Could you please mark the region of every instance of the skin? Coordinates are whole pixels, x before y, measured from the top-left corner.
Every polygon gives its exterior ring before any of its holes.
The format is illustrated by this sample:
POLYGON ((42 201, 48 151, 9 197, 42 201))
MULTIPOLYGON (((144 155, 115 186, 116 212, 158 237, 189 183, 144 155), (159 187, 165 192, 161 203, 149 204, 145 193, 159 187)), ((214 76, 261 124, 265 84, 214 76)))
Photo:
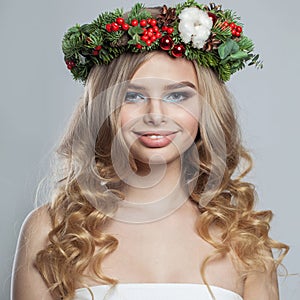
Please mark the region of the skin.
MULTIPOLYGON (((196 205, 187 200, 182 206, 171 214, 155 222, 136 224, 125 223, 114 221, 108 224, 102 231, 114 235, 119 241, 118 249, 104 258, 102 269, 105 275, 119 279, 120 283, 138 282, 159 283, 165 282, 188 283, 203 283, 199 270, 204 258, 215 249, 197 234, 195 227, 195 222, 199 213, 196 205)), ((149 174, 149 160, 153 154, 153 149, 148 148, 138 142, 132 133, 132 129, 147 127, 164 126, 176 127, 180 132, 173 143, 161 149, 154 150, 162 156, 156 158, 151 169, 151 174, 160 174, 162 167, 167 169, 162 179, 157 185, 144 189, 128 185, 127 193, 131 201, 150 201, 167 194, 169 190, 174 188, 180 173, 180 156, 192 143, 197 133, 198 123, 193 104, 197 101, 192 101, 185 107, 164 102, 158 99, 165 95, 162 91, 161 85, 157 84, 146 92, 151 96, 149 102, 138 105, 127 104, 122 107, 120 117, 124 138, 127 144, 131 146, 131 150, 139 165, 138 175, 143 176, 149 174)), ((14 263, 12 286, 12 300, 53 300, 43 280, 33 265, 37 252, 45 247, 49 241, 47 235, 51 228, 50 218, 45 207, 41 206, 26 218, 21 230, 14 263)), ((271 263, 267 264, 267 270, 263 272, 254 272, 242 281, 239 272, 232 263, 233 253, 229 253, 209 264, 206 270, 207 279, 210 284, 230 290, 242 296, 244 300, 278 300, 278 286, 276 273, 271 263)), ((166 54, 158 54, 140 68, 136 73, 133 80, 139 80, 146 77, 163 78, 173 82, 188 81, 192 83, 197 87, 197 78, 191 63, 183 59, 172 60, 166 54)), ((105 283, 96 279, 85 279, 84 283, 91 286, 105 283)), ((218 240, 218 229, 211 227, 211 235, 218 240)), ((266 250, 265 257, 271 257, 272 253, 266 250)), ((180 192, 182 187, 178 186, 176 192, 180 192)), ((88 267, 85 274, 91 274, 88 267)), ((82 287, 82 283, 78 283, 77 288, 82 287)))
MULTIPOLYGON (((149 202, 168 196, 171 190, 177 195, 184 195, 184 187, 176 185, 182 169, 181 156, 194 142, 198 129, 198 118, 199 104, 198 83, 196 73, 192 63, 182 58, 174 59, 164 53, 158 53, 140 67, 133 77, 119 115, 123 136, 138 165, 137 175, 143 176, 140 186, 137 188, 133 185, 127 184, 125 191, 128 199, 133 202, 149 202), (135 132, 143 130, 149 131, 166 130, 178 132, 170 145, 159 148, 152 148, 144 145, 137 138, 135 132), (180 82, 186 82, 179 88, 163 89, 166 85, 170 86, 180 82), (152 179, 161 179, 152 184, 152 179), (149 166, 150 158, 153 165, 149 166), (139 90, 141 86, 145 90, 139 90)), ((134 181, 127 177, 127 181, 137 183, 134 181)))

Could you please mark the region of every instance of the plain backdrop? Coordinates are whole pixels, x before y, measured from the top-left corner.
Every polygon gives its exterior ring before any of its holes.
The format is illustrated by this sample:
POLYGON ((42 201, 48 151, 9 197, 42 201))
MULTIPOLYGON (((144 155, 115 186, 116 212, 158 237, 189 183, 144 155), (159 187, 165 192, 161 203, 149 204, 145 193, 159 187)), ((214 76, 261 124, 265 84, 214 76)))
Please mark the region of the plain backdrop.
MULTIPOLYGON (((35 201, 38 184, 47 173, 50 154, 62 133, 83 90, 81 85, 73 81, 64 63, 61 48, 61 39, 66 29, 77 23, 87 23, 97 17, 100 12, 122 6, 126 10, 132 7, 133 1, 112 0, 108 1, 85 0, 43 1, 32 0, 26 1, 0 0, 0 54, 1 64, 0 75, 1 93, 0 124, 0 158, 1 162, 0 181, 1 192, 0 233, 1 242, 0 255, 1 264, 0 287, 0 299, 9 299, 12 264, 19 231, 24 218, 35 206, 35 201)), ((279 277, 281 299, 293 300, 300 299, 300 245, 299 234, 300 222, 299 183, 300 161, 299 122, 300 102, 299 95, 300 43, 299 34, 300 20, 299 16, 300 4, 296 1, 229 1, 220 1, 224 8, 230 8, 238 12, 245 24, 246 35, 252 38, 256 45, 256 52, 260 53, 264 61, 264 70, 249 68, 234 75, 228 85, 230 89, 235 95, 245 144, 251 152, 255 162, 253 171, 248 178, 256 185, 259 197, 258 209, 272 209, 274 216, 270 233, 273 238, 288 244, 292 248, 284 263, 289 272, 296 275, 284 279, 279 277)), ((175 1, 143 1, 148 7, 160 4, 172 5, 175 1)), ((42 196, 37 196, 36 200, 43 202, 42 196)))

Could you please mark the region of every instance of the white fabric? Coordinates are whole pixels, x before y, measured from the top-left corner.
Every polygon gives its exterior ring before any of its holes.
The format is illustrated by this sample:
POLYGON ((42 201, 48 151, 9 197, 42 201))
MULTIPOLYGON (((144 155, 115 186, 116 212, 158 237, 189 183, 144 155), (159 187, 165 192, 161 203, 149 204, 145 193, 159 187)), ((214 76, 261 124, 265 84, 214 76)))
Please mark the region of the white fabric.
MULTIPOLYGON (((120 283, 109 291, 111 285, 102 285, 77 289, 73 300, 164 300, 168 299, 177 300, 213 300, 206 285, 202 284, 188 283, 120 283)), ((243 300, 243 298, 238 294, 232 291, 219 287, 210 285, 210 287, 217 300, 243 300)))

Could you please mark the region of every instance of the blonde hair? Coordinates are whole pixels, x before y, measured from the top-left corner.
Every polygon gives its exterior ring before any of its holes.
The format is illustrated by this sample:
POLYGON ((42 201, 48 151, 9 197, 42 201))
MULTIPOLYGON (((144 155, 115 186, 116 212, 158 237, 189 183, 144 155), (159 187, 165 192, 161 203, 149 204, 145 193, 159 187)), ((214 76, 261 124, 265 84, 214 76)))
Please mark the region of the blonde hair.
MULTIPOLYGON (((113 167, 111 155, 112 142, 118 129, 118 101, 124 98, 126 87, 123 83, 131 79, 138 68, 156 53, 152 52, 139 54, 124 54, 107 65, 93 67, 88 78, 84 94, 56 151, 58 159, 55 168, 60 168, 61 172, 52 195, 53 201, 48 206, 53 228, 49 234, 49 245, 37 254, 36 266, 54 296, 64 299, 73 299, 77 282, 81 283, 86 269, 92 266, 92 275, 106 283, 115 285, 119 280, 105 276, 101 269, 101 264, 104 258, 118 247, 118 239, 100 230, 110 221, 110 216, 92 205, 100 202, 103 209, 107 212, 115 212, 117 203, 111 194, 124 198, 120 190, 122 182, 113 167), (112 194, 105 193, 97 188, 100 178, 105 181, 112 194), (94 253, 97 246, 101 250, 94 253), (99 119, 102 123, 99 130, 99 119), (87 186, 81 183, 92 183, 87 186), (94 159, 95 165, 91 164, 94 159)), ((212 70, 202 67, 193 61, 197 73, 201 98, 210 107, 210 111, 202 110, 201 121, 195 142, 197 151, 189 150, 184 154, 190 168, 200 169, 199 175, 195 178, 196 184, 191 194, 191 200, 199 204, 199 215, 196 223, 198 235, 215 247, 216 251, 206 258, 200 270, 202 276, 210 291, 205 275, 205 267, 213 256, 227 253, 232 250, 244 268, 243 276, 253 269, 266 269, 266 259, 263 250, 274 248, 283 251, 277 259, 272 259, 276 266, 280 264, 290 247, 272 239, 268 235, 272 216, 272 211, 254 211, 255 189, 253 185, 241 179, 252 169, 251 157, 242 145, 240 132, 234 110, 231 96, 224 83, 220 82, 212 70), (219 184, 210 186, 209 190, 204 190, 211 172, 215 172, 216 178, 223 178, 219 184), (215 240, 209 233, 209 228, 214 225, 221 230, 220 241, 215 240), (233 176, 244 161, 248 164, 237 177, 233 176), (216 148, 217 159, 212 160, 212 153, 216 148), (218 146, 221 152, 225 150, 225 156, 219 155, 218 146), (210 199, 202 206, 202 199, 210 199), (221 144, 224 137, 225 148, 221 144)), ((133 170, 137 169, 134 159, 130 157, 130 164, 133 170)), ((119 139, 121 149, 127 146, 119 139)))

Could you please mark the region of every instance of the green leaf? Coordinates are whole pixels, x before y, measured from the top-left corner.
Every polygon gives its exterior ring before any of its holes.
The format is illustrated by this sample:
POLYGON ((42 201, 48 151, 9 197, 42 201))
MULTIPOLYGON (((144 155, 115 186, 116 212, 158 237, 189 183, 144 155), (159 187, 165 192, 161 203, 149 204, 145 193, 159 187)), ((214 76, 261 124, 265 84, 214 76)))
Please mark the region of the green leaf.
POLYGON ((80 25, 78 24, 74 25, 76 26, 71 27, 68 31, 68 33, 78 33, 80 30, 80 25))
POLYGON ((219 55, 222 60, 224 59, 230 55, 235 53, 239 51, 239 47, 237 43, 231 39, 228 39, 225 43, 219 46, 218 51, 219 55))
POLYGON ((238 51, 238 52, 231 54, 230 57, 232 60, 238 60, 247 58, 249 56, 246 52, 242 51, 238 51))
POLYGON ((84 34, 89 34, 90 32, 90 25, 88 24, 83 24, 81 27, 82 32, 86 33, 84 34))
POLYGON ((231 54, 234 53, 238 52, 239 50, 239 44, 238 46, 237 42, 233 41, 234 40, 230 40, 232 41, 232 49, 231 54))
POLYGON ((128 31, 128 33, 132 36, 134 36, 136 34, 141 34, 143 33, 143 29, 139 26, 132 26, 134 27, 130 27, 128 31))
POLYGON ((129 40, 128 43, 130 45, 134 45, 138 43, 134 40, 129 40))

